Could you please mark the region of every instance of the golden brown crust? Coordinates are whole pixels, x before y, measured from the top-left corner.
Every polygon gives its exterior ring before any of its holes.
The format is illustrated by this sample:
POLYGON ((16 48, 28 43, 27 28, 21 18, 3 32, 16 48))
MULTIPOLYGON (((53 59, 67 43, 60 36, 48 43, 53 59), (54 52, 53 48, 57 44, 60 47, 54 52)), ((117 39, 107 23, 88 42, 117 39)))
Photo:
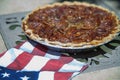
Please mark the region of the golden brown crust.
MULTIPOLYGON (((26 16, 26 17, 23 21, 23 26, 22 27, 26 35, 30 38, 36 41, 42 43, 40 42, 44 43, 43 42, 48 45, 54 46, 57 45, 59 47, 78 47, 76 48, 81 47, 87 47, 96 46, 106 43, 114 38, 120 30, 119 20, 118 19, 116 15, 116 20, 117 26, 115 27, 116 29, 112 31, 112 33, 105 37, 101 40, 93 40, 89 42, 85 42, 77 43, 78 44, 74 43, 70 43, 72 42, 67 43, 63 43, 58 41, 51 41, 45 38, 38 37, 40 36, 38 34, 34 34, 31 28, 30 30, 29 28, 26 24, 30 14, 32 14, 36 11, 40 9, 43 9, 47 7, 54 7, 55 5, 59 6, 57 5, 61 6, 65 4, 66 5, 74 5, 72 4, 76 5, 80 5, 91 6, 96 7, 100 9, 104 10, 108 12, 111 12, 110 11, 102 7, 94 5, 94 4, 83 3, 77 2, 65 2, 63 3, 55 3, 52 5, 48 5, 41 7, 39 7, 26 16)), ((113 13, 111 14, 115 16, 115 13, 113 12, 110 13, 113 13)))

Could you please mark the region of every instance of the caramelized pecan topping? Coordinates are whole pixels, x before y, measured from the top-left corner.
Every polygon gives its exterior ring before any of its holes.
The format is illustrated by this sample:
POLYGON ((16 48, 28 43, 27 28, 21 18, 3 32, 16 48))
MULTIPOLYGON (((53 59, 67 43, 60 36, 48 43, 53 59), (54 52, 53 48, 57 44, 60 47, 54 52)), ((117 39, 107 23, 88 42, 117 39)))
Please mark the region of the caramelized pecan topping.
POLYGON ((76 43, 85 42, 89 42, 93 40, 100 40, 105 37, 112 33, 112 29, 113 31, 117 25, 115 18, 116 17, 112 15, 112 13, 106 11, 96 7, 91 6, 77 5, 67 5, 57 6, 57 5, 53 7, 48 7, 34 11, 34 13, 29 15, 27 22, 28 27, 33 30, 34 34, 38 34, 40 38, 46 38, 50 41, 58 41, 63 43, 67 43, 71 42, 76 43))

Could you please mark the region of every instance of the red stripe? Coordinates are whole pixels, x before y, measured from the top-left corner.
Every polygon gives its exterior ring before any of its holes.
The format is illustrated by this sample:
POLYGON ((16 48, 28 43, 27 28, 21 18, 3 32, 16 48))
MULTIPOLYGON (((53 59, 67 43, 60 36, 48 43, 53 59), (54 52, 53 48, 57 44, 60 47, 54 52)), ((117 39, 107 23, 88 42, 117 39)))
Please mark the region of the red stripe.
POLYGON ((84 65, 80 71, 81 72, 82 72, 89 67, 87 66, 89 65, 85 65, 85 67, 84 65))
POLYGON ((54 80, 69 80, 71 77, 73 73, 71 72, 56 72, 54 75, 54 80))
POLYGON ((0 57, 1 57, 8 51, 4 51, 6 52, 0 53, 0 57))
POLYGON ((49 71, 47 70, 57 71, 64 65, 72 61, 74 59, 70 57, 62 57, 59 59, 53 59, 49 60, 46 64, 41 70, 44 70, 42 71, 46 70, 49 71))
POLYGON ((48 49, 46 47, 39 44, 37 44, 32 52, 32 54, 36 55, 43 56, 45 55, 48 49))
POLYGON ((62 55, 59 60, 60 60, 65 63, 68 63, 72 61, 74 59, 72 57, 64 55, 62 55))
POLYGON ((6 67, 12 69, 16 70, 20 70, 24 68, 29 62, 32 58, 34 56, 26 52, 24 52, 18 56, 15 60, 13 60, 15 61, 6 67))

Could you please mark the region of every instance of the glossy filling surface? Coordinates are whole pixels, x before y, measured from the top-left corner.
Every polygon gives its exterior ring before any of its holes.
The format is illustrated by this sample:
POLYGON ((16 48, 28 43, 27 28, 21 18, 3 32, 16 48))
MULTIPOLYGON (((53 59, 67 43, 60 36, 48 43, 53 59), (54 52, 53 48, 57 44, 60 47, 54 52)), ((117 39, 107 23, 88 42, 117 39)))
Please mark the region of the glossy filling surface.
POLYGON ((35 11, 31 14, 30 14, 28 19, 26 20, 26 24, 24 25, 27 25, 29 29, 30 29, 34 32, 32 33, 39 35, 40 38, 44 38, 49 40, 50 41, 57 41, 63 43, 74 43, 89 42, 93 40, 100 40, 105 37, 112 33, 116 28, 115 27, 117 26, 116 17, 111 13, 97 7, 81 5, 66 5, 58 6, 60 5, 56 5, 53 7, 48 7, 41 9, 39 9, 35 11))

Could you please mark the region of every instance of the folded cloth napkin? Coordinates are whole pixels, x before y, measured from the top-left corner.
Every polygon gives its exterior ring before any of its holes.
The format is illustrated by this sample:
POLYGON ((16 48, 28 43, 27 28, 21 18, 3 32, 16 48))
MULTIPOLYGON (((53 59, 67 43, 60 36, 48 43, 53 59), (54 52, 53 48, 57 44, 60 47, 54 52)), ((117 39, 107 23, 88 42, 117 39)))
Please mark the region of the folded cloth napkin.
POLYGON ((54 52, 49 50, 45 47, 42 45, 38 44, 34 42, 24 41, 26 42, 24 42, 13 48, 12 48, 1 54, 0 55, 0 80, 70 80, 75 76, 84 70, 88 67, 88 65, 82 62, 78 61, 73 58, 69 56, 63 55, 62 53, 58 52, 54 52))

